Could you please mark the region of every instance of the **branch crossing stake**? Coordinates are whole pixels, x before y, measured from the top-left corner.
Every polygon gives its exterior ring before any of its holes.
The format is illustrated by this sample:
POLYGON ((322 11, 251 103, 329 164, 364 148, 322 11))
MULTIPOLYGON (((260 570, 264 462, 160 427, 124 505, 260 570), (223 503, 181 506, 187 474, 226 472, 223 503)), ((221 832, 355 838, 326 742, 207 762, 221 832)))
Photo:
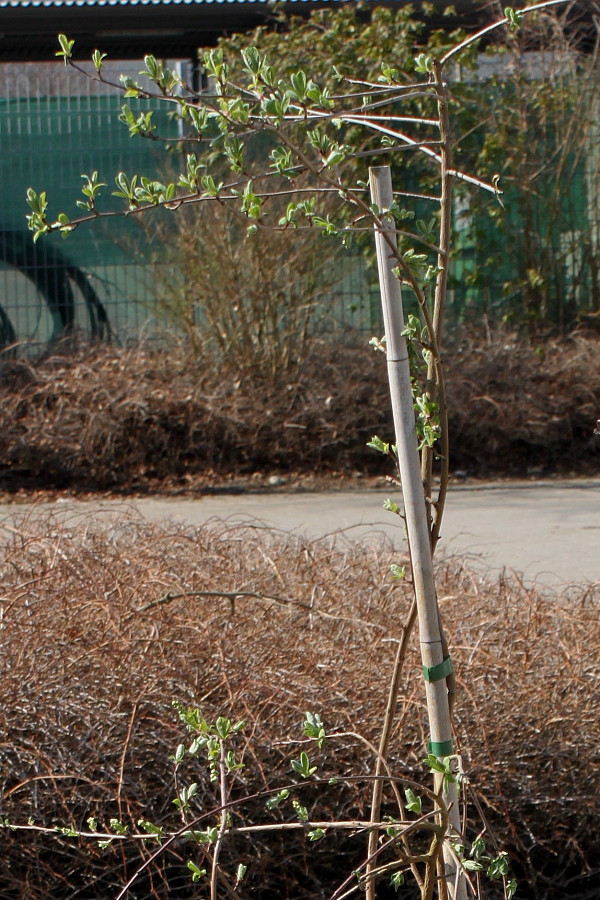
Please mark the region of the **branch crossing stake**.
MULTIPOLYGON (((388 377, 408 538, 412 565, 422 662, 425 675, 425 689, 431 739, 429 746, 432 753, 441 758, 451 756, 453 751, 448 693, 445 678, 438 674, 450 663, 444 659, 429 532, 417 441, 407 346, 403 336, 404 322, 400 281, 393 272, 397 262, 397 245, 393 220, 384 214, 394 204, 390 167, 382 166, 369 169, 372 202, 379 210, 381 228, 375 230, 375 238, 381 297, 385 330, 388 377)), ((451 900, 466 900, 466 878, 461 869, 457 869, 456 858, 448 844, 444 841, 444 865, 448 891, 451 900)), ((456 784, 451 783, 444 791, 444 799, 449 811, 448 820, 451 831, 456 838, 462 833, 456 784)), ((441 785, 438 775, 436 789, 441 785)))

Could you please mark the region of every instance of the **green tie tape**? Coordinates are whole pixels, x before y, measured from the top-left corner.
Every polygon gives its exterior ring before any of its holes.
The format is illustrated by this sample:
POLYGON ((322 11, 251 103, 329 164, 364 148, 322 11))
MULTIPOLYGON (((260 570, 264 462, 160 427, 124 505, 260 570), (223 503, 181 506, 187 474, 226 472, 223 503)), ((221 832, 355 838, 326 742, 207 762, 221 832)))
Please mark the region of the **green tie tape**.
POLYGON ((445 757, 453 754, 453 747, 452 740, 437 742, 429 741, 427 745, 428 752, 438 757, 445 757))
POLYGON ((423 676, 426 681, 431 682, 435 682, 446 678, 454 671, 450 657, 446 657, 441 663, 431 667, 423 666, 423 676))

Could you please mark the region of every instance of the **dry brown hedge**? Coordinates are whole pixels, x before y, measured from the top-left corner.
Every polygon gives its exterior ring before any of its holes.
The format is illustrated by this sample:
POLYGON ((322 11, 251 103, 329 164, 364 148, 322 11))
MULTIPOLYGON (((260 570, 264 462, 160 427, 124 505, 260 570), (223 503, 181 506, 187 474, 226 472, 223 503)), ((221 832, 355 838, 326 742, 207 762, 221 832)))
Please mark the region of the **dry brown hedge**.
MULTIPOLYGON (((387 462, 365 446, 374 433, 389 438, 392 433, 383 357, 367 349, 315 343, 300 370, 276 385, 245 374, 232 375, 177 351, 98 349, 71 355, 52 355, 36 364, 7 360, 0 362, 0 489, 67 488, 82 490, 147 489, 149 485, 201 486, 234 475, 247 477, 256 472, 388 472, 387 462)), ((599 472, 600 440, 593 431, 600 412, 599 340, 576 335, 563 344, 550 343, 534 351, 509 339, 485 347, 467 345, 450 353, 446 363, 453 468, 477 476, 599 472)))
MULTIPOLYGON (((140 816, 175 827, 171 754, 184 735, 170 702, 199 705, 207 719, 223 714, 246 719, 244 790, 285 784, 290 778, 289 757, 298 750, 284 742, 299 737, 304 710, 319 711, 329 730, 355 730, 372 740, 377 738, 394 651, 393 642, 409 603, 408 588, 387 577, 392 551, 385 545, 285 541, 260 528, 149 526, 134 518, 92 523, 76 517, 63 521, 33 516, 5 527, 0 576, 0 814, 14 821, 83 826, 91 813, 105 826, 111 816, 135 823, 140 816), (194 591, 248 591, 278 597, 281 601, 192 596, 194 591)), ((489 584, 454 562, 439 568, 439 590, 458 677, 457 739, 474 787, 499 840, 508 849, 522 886, 518 896, 549 900, 592 900, 600 889, 598 770, 600 739, 598 710, 599 598, 592 588, 560 597, 545 596, 510 579, 489 584)), ((0 900, 110 900, 141 861, 136 849, 101 849, 71 838, 4 831, 0 859, 0 900)), ((362 839, 327 839, 308 847, 301 838, 278 837, 235 840, 228 848, 224 863, 248 862, 247 897, 324 898, 363 857, 362 839)), ((427 734, 416 650, 409 657, 393 740, 392 762, 397 773, 427 780, 420 763, 427 734)), ((178 844, 149 868, 129 895, 137 900, 197 897, 184 867, 190 845, 178 844)), ((351 816, 365 811, 367 783, 306 789, 303 798, 313 814, 351 816)), ((325 746, 320 763, 322 773, 368 774, 374 764, 359 743, 348 738, 325 746)), ((265 821, 263 801, 241 808, 247 821, 265 821)), ((205 809, 214 804, 214 789, 204 777, 198 799, 205 809)))

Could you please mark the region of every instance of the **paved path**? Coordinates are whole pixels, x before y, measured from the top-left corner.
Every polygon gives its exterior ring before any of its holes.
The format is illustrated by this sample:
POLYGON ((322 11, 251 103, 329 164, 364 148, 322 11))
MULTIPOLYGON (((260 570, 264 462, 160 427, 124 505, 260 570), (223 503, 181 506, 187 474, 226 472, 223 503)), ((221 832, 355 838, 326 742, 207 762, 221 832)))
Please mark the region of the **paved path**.
MULTIPOLYGON (((553 586, 600 582, 600 480, 585 481, 523 483, 455 487, 450 491, 439 550, 442 554, 466 557, 475 568, 487 568, 494 572, 507 568, 523 573, 526 582, 553 586)), ((218 495, 189 499, 146 498, 126 502, 113 500, 92 501, 59 500, 52 504, 39 504, 39 512, 49 508, 67 517, 114 516, 133 511, 151 521, 178 520, 197 525, 216 518, 234 523, 261 522, 274 529, 320 537, 341 530, 343 540, 365 539, 367 535, 385 535, 399 547, 403 545, 403 522, 381 508, 388 491, 357 490, 348 492, 218 495)), ((0 507, 0 523, 27 509, 11 505, 0 507)))

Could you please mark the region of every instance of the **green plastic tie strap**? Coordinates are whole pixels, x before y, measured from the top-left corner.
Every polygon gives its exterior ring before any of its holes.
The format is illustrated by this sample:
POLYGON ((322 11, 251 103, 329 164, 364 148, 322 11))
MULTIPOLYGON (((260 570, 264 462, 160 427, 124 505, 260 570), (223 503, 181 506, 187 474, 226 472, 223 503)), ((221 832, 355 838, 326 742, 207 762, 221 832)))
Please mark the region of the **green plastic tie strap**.
POLYGON ((426 681, 431 682, 436 682, 446 678, 454 671, 450 657, 446 657, 441 663, 431 667, 423 666, 423 676, 426 681))
POLYGON ((437 742, 429 741, 427 745, 428 752, 438 757, 445 757, 453 755, 453 745, 451 740, 437 742))

